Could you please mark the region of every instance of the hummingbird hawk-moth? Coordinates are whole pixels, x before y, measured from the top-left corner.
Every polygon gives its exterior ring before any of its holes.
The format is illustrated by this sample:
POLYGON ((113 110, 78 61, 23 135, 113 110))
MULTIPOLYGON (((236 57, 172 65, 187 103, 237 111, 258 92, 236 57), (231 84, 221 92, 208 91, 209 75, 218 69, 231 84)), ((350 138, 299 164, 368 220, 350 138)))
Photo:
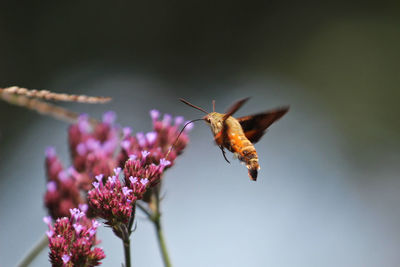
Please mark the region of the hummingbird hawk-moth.
POLYGON ((289 107, 282 107, 256 114, 237 118, 231 116, 250 98, 245 98, 236 102, 224 113, 215 112, 215 101, 213 101, 213 112, 209 113, 200 107, 194 105, 183 99, 180 99, 182 102, 207 114, 207 115, 202 118, 210 127, 216 143, 221 150, 225 159, 229 164, 229 161, 226 157, 224 148, 226 148, 237 156, 239 160, 243 162, 248 169, 248 174, 251 180, 256 181, 259 168, 258 156, 255 148, 253 144, 259 141, 270 125, 282 117, 289 109, 289 107))

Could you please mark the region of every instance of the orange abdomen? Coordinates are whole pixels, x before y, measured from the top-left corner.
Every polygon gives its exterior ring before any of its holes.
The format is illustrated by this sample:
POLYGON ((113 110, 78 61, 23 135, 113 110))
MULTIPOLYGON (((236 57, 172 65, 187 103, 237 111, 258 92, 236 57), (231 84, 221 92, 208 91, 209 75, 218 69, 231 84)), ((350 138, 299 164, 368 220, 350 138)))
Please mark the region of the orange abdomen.
POLYGON ((259 168, 258 157, 257 153, 253 145, 246 137, 243 133, 240 133, 228 131, 228 137, 229 143, 227 147, 230 151, 238 155, 239 160, 245 163, 249 171, 249 176, 252 180, 256 180, 259 168))

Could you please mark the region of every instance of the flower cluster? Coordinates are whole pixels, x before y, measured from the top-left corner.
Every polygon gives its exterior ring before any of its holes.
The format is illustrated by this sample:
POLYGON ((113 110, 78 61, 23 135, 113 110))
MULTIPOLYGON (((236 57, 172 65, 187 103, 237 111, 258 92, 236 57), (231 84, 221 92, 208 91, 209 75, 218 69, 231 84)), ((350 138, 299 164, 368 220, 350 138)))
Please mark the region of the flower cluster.
POLYGON ((123 171, 124 175, 124 186, 119 179, 121 171, 119 167, 114 170, 115 174, 111 176, 104 182, 104 176, 101 174, 96 177, 97 181, 93 183, 93 189, 89 191, 88 196, 89 205, 94 213, 96 215, 106 220, 106 224, 111 225, 116 225, 120 223, 127 224, 132 215, 135 201, 143 198, 144 194, 148 188, 153 186, 159 182, 165 168, 171 163, 164 159, 160 159, 160 164, 148 163, 147 159, 149 152, 143 150, 140 157, 132 156, 127 160, 123 171))
POLYGON ((131 155, 129 159, 126 162, 124 168, 124 175, 126 184, 130 186, 140 200, 143 196, 144 192, 141 190, 136 189, 138 181, 146 181, 146 187, 151 187, 159 183, 165 168, 171 164, 171 162, 163 158, 160 159, 158 165, 155 164, 151 156, 151 152, 145 151, 141 151, 140 155, 131 155))
POLYGON ((54 148, 51 147, 46 150, 46 167, 48 180, 47 185, 47 190, 44 199, 45 205, 48 209, 49 213, 53 219, 69 216, 69 210, 78 207, 79 204, 83 204, 84 200, 81 196, 73 175, 73 169, 65 170, 55 152, 54 148))
MULTIPOLYGON (((49 255, 50 261, 53 267, 64 266, 70 267, 73 266, 97 266, 101 264, 100 260, 104 259, 105 255, 102 249, 94 246, 99 243, 96 239, 96 233, 97 229, 100 224, 94 219, 91 220, 86 217, 84 212, 76 208, 70 210, 70 218, 65 217, 57 219, 53 226, 51 222, 51 217, 45 217, 44 222, 48 225, 49 229, 46 233, 48 237, 50 251, 49 255)), ((80 207, 84 210, 88 208, 83 205, 80 207)))
POLYGON ((102 122, 92 125, 87 115, 81 115, 78 120, 78 123, 71 125, 69 129, 69 137, 70 153, 72 158, 74 169, 79 173, 78 186, 86 191, 87 191, 91 188, 91 184, 96 175, 103 174, 107 176, 112 175, 112 171, 117 165, 114 155, 118 146, 119 137, 119 128, 113 124, 116 118, 115 113, 110 111, 104 114, 102 122))
POLYGON ((132 210, 133 205, 136 200, 136 196, 133 194, 133 190, 127 187, 122 185, 119 176, 121 169, 119 167, 114 170, 115 174, 107 179, 105 183, 102 174, 95 177, 97 181, 93 183, 94 188, 88 192, 88 202, 94 213, 98 216, 106 220, 106 224, 110 225, 127 224, 132 215, 133 209, 132 210))
POLYGON ((173 119, 168 113, 160 120, 160 113, 154 109, 150 113, 153 123, 153 131, 146 133, 140 133, 133 135, 130 127, 121 129, 114 124, 115 116, 114 112, 106 112, 101 123, 93 123, 87 115, 81 115, 77 123, 70 126, 69 131, 69 144, 72 161, 72 167, 64 169, 53 148, 48 149, 46 153, 46 168, 48 180, 45 202, 51 216, 56 222, 52 228, 49 217, 45 220, 49 223, 50 259, 54 266, 96 266, 104 256, 103 251, 97 248, 91 249, 96 243, 94 234, 98 224, 94 221, 90 221, 86 216, 97 216, 104 219, 106 224, 112 227, 115 234, 121 238, 126 238, 130 233, 134 217, 134 205, 137 200, 145 199, 145 192, 148 196, 152 194, 151 188, 159 184, 165 170, 172 166, 177 156, 182 153, 189 140, 187 133, 191 127, 187 127, 177 140, 179 129, 184 121, 183 117, 176 117, 172 123, 173 119), (90 208, 85 215, 75 209, 86 202, 90 208), (70 209, 72 214, 70 219, 66 218, 70 209))
POLYGON ((140 132, 133 136, 129 128, 124 128, 124 137, 121 143, 121 152, 118 158, 119 164, 122 168, 124 165, 127 159, 133 155, 140 157, 143 150, 149 152, 148 158, 147 160, 155 164, 159 164, 161 159, 166 157, 169 151, 168 159, 172 166, 177 156, 181 154, 183 150, 189 142, 187 132, 192 129, 192 124, 188 125, 180 136, 178 140, 176 139, 179 133, 179 129, 185 120, 182 116, 178 116, 173 119, 171 115, 167 114, 164 115, 162 120, 160 120, 160 112, 156 110, 151 110, 150 113, 153 124, 153 131, 149 132, 145 134, 140 132), (177 141, 175 145, 173 143, 177 141))
POLYGON ((113 112, 108 112, 103 115, 102 122, 92 125, 87 115, 81 115, 76 124, 69 126, 69 137, 70 153, 72 158, 73 166, 65 169, 57 156, 54 148, 48 148, 46 151, 46 169, 48 180, 46 193, 44 202, 54 220, 69 215, 69 209, 76 208, 80 204, 86 203, 86 201, 82 196, 81 191, 85 193, 91 188, 95 176, 102 173, 106 175, 111 175, 113 170, 117 164, 115 154, 118 148, 119 136, 119 128, 114 125, 115 115, 113 112))

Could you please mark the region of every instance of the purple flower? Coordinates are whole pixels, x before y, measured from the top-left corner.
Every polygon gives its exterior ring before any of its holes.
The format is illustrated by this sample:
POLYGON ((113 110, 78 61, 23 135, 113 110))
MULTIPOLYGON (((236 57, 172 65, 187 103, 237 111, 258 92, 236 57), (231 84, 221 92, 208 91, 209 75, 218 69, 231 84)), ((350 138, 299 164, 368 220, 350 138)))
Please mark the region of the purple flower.
POLYGON ((143 150, 142 152, 141 150, 142 158, 145 159, 146 159, 146 157, 151 153, 145 150, 143 150))
POLYGON ((70 169, 65 170, 56 155, 52 153, 49 153, 51 156, 46 158, 46 168, 48 179, 47 188, 46 193, 44 197, 44 201, 49 213, 53 219, 55 219, 66 216, 69 216, 69 209, 79 207, 77 206, 85 201, 82 197, 76 184, 76 173, 70 169))
POLYGON ((130 194, 133 190, 132 190, 125 186, 125 187, 122 188, 123 194, 126 196, 130 194))
POLYGON ((138 142, 140 146, 144 147, 146 144, 146 140, 145 135, 141 132, 140 132, 136 134, 137 142, 138 142))
POLYGON ((149 180, 150 179, 145 178, 140 180, 141 184, 145 186, 146 185, 148 184, 149 180))
POLYGON ((52 158, 56 157, 56 151, 54 147, 50 147, 46 148, 45 152, 46 158, 52 158))
POLYGON ((46 231, 46 234, 48 238, 50 238, 54 235, 54 231, 50 230, 46 231))
POLYGON ((51 216, 46 216, 43 218, 43 222, 48 225, 51 225, 52 220, 51 216))
POLYGON ((55 181, 51 181, 47 183, 47 191, 51 192, 52 193, 56 191, 57 189, 57 185, 55 181))
POLYGON ((135 155, 140 158, 142 151, 147 151, 151 153, 146 157, 146 161, 149 163, 159 164, 161 158, 165 158, 168 153, 168 159, 171 163, 167 168, 172 166, 177 156, 181 154, 189 141, 187 131, 184 131, 177 141, 177 137, 180 131, 179 126, 184 120, 182 116, 178 116, 174 118, 174 124, 172 125, 171 123, 173 119, 171 115, 165 114, 159 121, 160 115, 159 111, 153 110, 150 113, 153 123, 153 130, 145 134, 143 133, 138 133, 134 136, 125 134, 121 145, 122 149, 118 157, 119 166, 124 166, 130 155, 135 155), (171 149, 170 153, 167 152, 171 149), (171 146, 175 143, 175 146, 171 146))
POLYGON ((73 225, 73 226, 76 232, 76 234, 78 234, 82 231, 83 227, 81 224, 76 223, 74 224, 73 225))
POLYGON ((160 182, 163 173, 166 166, 167 166, 171 163, 165 159, 161 159, 159 166, 153 163, 146 160, 151 157, 148 151, 141 151, 140 156, 135 158, 129 159, 125 164, 124 171, 125 183, 133 190, 133 194, 139 199, 142 199, 144 194, 148 187, 154 186, 160 182), (140 180, 140 183, 136 182, 140 180))
POLYGON ((75 209, 70 209, 71 216, 71 220, 72 218, 76 220, 74 221, 79 221, 79 219, 85 216, 85 215, 86 214, 77 208, 73 208, 75 209))
POLYGON ((160 160, 160 165, 165 167, 166 166, 172 165, 171 164, 171 162, 163 158, 161 159, 160 160))
POLYGON ((99 183, 97 182, 93 182, 92 184, 96 190, 97 189, 99 188, 99 183))
POLYGON ((89 116, 87 114, 83 114, 79 116, 78 121, 78 126, 80 131, 84 133, 90 132, 91 128, 89 121, 89 116))
POLYGON ((98 216, 106 220, 106 224, 113 226, 119 223, 126 224, 129 220, 132 215, 133 211, 133 207, 132 203, 137 200, 135 195, 131 194, 132 190, 129 188, 122 185, 120 181, 116 176, 113 176, 108 178, 104 186, 93 189, 88 192, 88 201, 91 208, 94 213, 98 216))
POLYGON ((81 211, 85 213, 86 213, 88 209, 88 205, 86 203, 84 204, 79 204, 78 206, 81 211))
POLYGON ((116 116, 115 112, 111 111, 109 111, 103 114, 103 116, 102 121, 103 119, 103 123, 109 124, 113 124, 116 118, 116 116))
POLYGON ((94 219, 92 219, 92 226, 95 230, 96 229, 100 226, 101 226, 101 223, 94 219))
POLYGON ((117 177, 121 172, 122 171, 121 167, 116 167, 118 168, 114 168, 114 172, 117 177))
POLYGON ((121 147, 126 150, 128 150, 131 144, 132 143, 128 140, 123 140, 121 143, 121 147))
POLYGON ((162 121, 165 126, 169 126, 170 125, 172 120, 172 116, 169 114, 164 114, 163 121, 162 121))
POLYGON ((180 126, 184 121, 184 117, 182 116, 179 116, 175 117, 175 124, 176 126, 180 126))
POLYGON ((125 138, 131 135, 132 131, 133 130, 129 127, 124 127, 123 130, 123 137, 125 138))
POLYGON ((98 180, 98 182, 102 183, 103 179, 103 174, 98 174, 100 175, 95 176, 96 180, 98 180))
POLYGON ((60 172, 58 176, 58 177, 62 182, 66 182, 69 178, 69 176, 67 172, 63 170, 63 171, 60 172))
POLYGON ((92 138, 91 138, 86 141, 86 146, 89 151, 94 151, 98 150, 101 146, 100 141, 92 138))
POLYGON ((157 110, 154 109, 150 111, 150 115, 152 119, 153 120, 157 120, 160 114, 161 113, 157 110))
POLYGON ((108 176, 108 181, 112 186, 116 183, 117 179, 116 176, 110 176, 109 178, 108 176))
POLYGON ((65 253, 62 257, 62 260, 64 264, 68 263, 70 260, 70 256, 66 254, 65 253))
POLYGON ((99 248, 93 247, 99 242, 96 239, 96 230, 98 226, 97 221, 88 219, 85 215, 76 217, 76 214, 83 214, 80 210, 71 209, 71 218, 64 217, 56 220, 53 227, 50 222, 48 225, 49 229, 46 233, 48 237, 50 250, 49 257, 52 266, 97 266, 101 264, 100 261, 105 258, 103 250, 99 248))
POLYGON ((155 140, 156 142, 157 137, 157 133, 153 131, 152 132, 148 132, 146 135, 147 142, 151 145, 154 144, 155 140))
POLYGON ((134 184, 137 183, 138 179, 139 178, 130 176, 129 179, 129 181, 132 183, 130 184, 134 184))
POLYGON ((86 145, 83 143, 79 143, 77 147, 76 146, 76 151, 80 156, 84 156, 87 152, 86 145))

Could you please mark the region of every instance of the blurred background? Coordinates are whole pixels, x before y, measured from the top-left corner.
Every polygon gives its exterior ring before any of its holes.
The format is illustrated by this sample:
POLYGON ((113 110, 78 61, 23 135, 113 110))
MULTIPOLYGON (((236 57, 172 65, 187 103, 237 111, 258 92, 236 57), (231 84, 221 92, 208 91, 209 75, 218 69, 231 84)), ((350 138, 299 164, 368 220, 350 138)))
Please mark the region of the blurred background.
MULTIPOLYGON (((32 89, 46 89, 58 92, 110 96, 114 100, 106 105, 58 104, 77 112, 84 112, 98 118, 107 110, 116 110, 120 125, 132 126, 135 131, 148 131, 152 125, 147 111, 154 108, 190 119, 198 118, 201 113, 177 101, 180 96, 210 111, 212 98, 216 100, 217 111, 223 112, 236 99, 251 96, 250 100, 236 115, 246 115, 283 105, 291 105, 291 111, 272 127, 257 145, 261 168, 258 181, 251 182, 244 167, 235 160, 229 165, 224 160, 207 126, 199 121, 191 133, 191 143, 172 169, 165 175, 163 218, 167 242, 174 266, 399 266, 400 262, 400 179, 400 104, 400 5, 398 1, 364 1, 361 5, 344 1, 97 1, 1 1, 0 6, 0 88, 15 85, 32 89)), ((0 266, 13 266, 45 232, 43 198, 45 190, 44 151, 47 146, 55 146, 65 165, 69 165, 67 141, 67 124, 0 101, 0 266)), ((139 215, 137 231, 133 235, 133 266, 162 266, 152 224, 139 215)), ((102 266, 119 266, 123 258, 122 244, 104 227, 99 234, 106 256, 102 266)), ((31 266, 48 266, 47 250, 31 266)))

